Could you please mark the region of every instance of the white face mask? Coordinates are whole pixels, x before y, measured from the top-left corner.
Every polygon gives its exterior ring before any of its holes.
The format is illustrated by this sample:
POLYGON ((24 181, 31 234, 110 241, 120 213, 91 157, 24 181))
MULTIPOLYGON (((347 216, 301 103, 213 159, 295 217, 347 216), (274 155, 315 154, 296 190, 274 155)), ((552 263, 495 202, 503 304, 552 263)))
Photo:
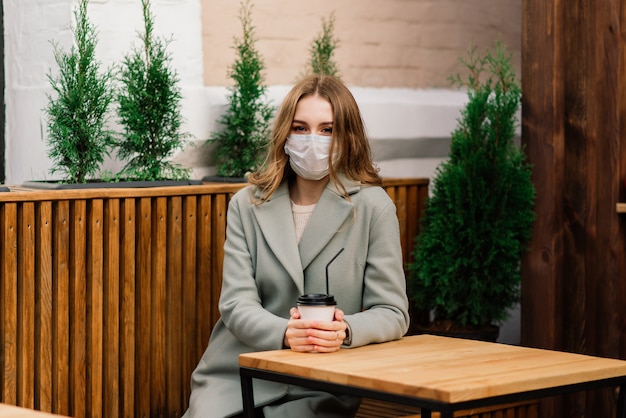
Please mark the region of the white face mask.
POLYGON ((290 165, 296 174, 305 179, 314 180, 319 180, 328 175, 329 161, 329 155, 331 140, 331 136, 313 135, 290 135, 285 144, 284 149, 290 160, 290 165))

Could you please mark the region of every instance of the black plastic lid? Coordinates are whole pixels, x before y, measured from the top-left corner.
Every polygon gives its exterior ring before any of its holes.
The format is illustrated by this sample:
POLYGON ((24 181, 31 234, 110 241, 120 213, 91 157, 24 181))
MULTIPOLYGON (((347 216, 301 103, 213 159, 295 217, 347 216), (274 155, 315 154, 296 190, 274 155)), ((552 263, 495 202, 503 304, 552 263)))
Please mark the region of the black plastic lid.
POLYGON ((304 294, 306 295, 301 295, 298 299, 297 303, 300 305, 311 306, 324 306, 335 305, 337 304, 333 295, 321 294, 304 294))

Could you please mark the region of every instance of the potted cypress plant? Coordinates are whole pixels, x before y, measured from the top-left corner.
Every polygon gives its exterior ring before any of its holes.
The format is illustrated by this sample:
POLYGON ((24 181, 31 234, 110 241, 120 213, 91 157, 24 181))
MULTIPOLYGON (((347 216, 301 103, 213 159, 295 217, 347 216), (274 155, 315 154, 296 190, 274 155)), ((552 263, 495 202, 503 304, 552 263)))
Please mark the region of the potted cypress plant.
POLYGON ((151 10, 150 0, 141 0, 145 31, 140 36, 142 44, 124 57, 120 71, 121 88, 117 96, 117 113, 123 132, 116 143, 117 147, 117 156, 127 163, 116 177, 127 180, 140 181, 170 181, 189 180, 190 170, 172 161, 172 155, 189 143, 189 135, 181 132, 182 117, 180 107, 181 95, 176 72, 171 67, 171 56, 167 53, 167 41, 154 35, 154 20, 151 10))
POLYGON ((82 0, 75 11, 74 44, 69 53, 64 52, 53 43, 56 61, 60 69, 59 77, 47 76, 57 97, 50 97, 47 108, 50 156, 53 162, 52 173, 60 172, 66 175, 62 180, 25 182, 26 187, 52 189, 120 187, 146 187, 187 184, 201 184, 199 180, 189 180, 190 170, 171 161, 173 153, 188 144, 188 135, 180 131, 182 120, 180 108, 181 95, 176 72, 170 67, 171 59, 166 49, 167 42, 153 35, 154 21, 148 0, 142 0, 144 30, 141 47, 126 55, 119 69, 121 89, 114 86, 115 75, 112 69, 101 71, 95 53, 97 34, 87 15, 88 0, 82 0), (116 175, 100 171, 100 166, 113 151, 127 165, 116 175), (108 129, 109 110, 114 101, 118 103, 117 112, 123 131, 121 135, 108 129))
POLYGON ((508 317, 509 309, 518 301, 520 282, 520 256, 530 239, 534 216, 535 189, 531 179, 531 170, 524 153, 514 142, 521 91, 511 64, 511 58, 502 44, 498 41, 493 48, 487 50, 484 56, 478 56, 475 48, 471 48, 466 59, 459 60, 468 71, 467 77, 454 76, 450 79, 456 85, 467 89, 468 99, 452 135, 449 159, 439 166, 433 180, 432 194, 428 199, 413 253, 414 261, 407 266, 410 276, 410 292, 416 308, 422 313, 421 318, 414 318, 416 332, 454 335, 491 340, 497 339, 500 323, 508 317))
POLYGON ((327 20, 322 18, 322 31, 314 38, 310 48, 310 57, 306 67, 306 74, 330 75, 336 77, 340 76, 338 67, 334 59, 333 55, 339 44, 339 42, 334 34, 335 20, 335 16, 333 11, 327 20))
POLYGON ((266 87, 263 83, 263 74, 264 64, 261 56, 257 49, 251 12, 252 8, 251 0, 245 0, 241 5, 239 18, 242 25, 242 37, 234 39, 234 48, 238 54, 229 71, 229 76, 235 83, 229 90, 227 111, 218 120, 223 129, 214 133, 206 142, 213 145, 217 176, 207 176, 202 180, 211 181, 240 182, 245 181, 245 175, 257 169, 264 160, 270 132, 269 122, 275 109, 265 101, 266 87))
POLYGON ((52 42, 56 64, 60 67, 58 77, 48 73, 48 79, 56 97, 48 96, 48 104, 45 109, 48 119, 48 134, 49 156, 53 163, 51 173, 62 173, 64 183, 86 183, 98 174, 100 167, 113 144, 113 133, 105 127, 109 116, 109 107, 114 98, 112 82, 113 77, 111 69, 101 70, 101 65, 95 56, 97 41, 97 34, 95 28, 90 22, 87 15, 88 0, 81 0, 74 12, 75 20, 72 29, 74 43, 69 52, 63 51, 56 43, 52 42))

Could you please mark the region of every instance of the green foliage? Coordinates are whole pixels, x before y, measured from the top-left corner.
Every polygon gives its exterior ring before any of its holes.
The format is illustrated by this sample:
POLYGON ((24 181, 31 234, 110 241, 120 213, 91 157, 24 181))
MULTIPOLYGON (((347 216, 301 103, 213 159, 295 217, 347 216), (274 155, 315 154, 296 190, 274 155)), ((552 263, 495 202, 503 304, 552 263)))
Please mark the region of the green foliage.
POLYGON ((228 108, 219 120, 224 129, 212 135, 208 141, 216 144, 216 159, 217 175, 225 177, 243 177, 246 173, 254 171, 263 163, 269 138, 269 122, 274 109, 262 100, 266 90, 261 72, 265 68, 261 57, 255 46, 255 39, 251 16, 251 0, 245 0, 241 5, 240 20, 242 24, 243 32, 242 38, 235 38, 234 43, 234 48, 237 52, 237 57, 229 72, 229 77, 234 81, 234 85, 229 89, 228 108))
POLYGON ((314 39, 310 49, 310 58, 307 64, 307 74, 311 73, 319 75, 329 75, 339 77, 339 70, 333 58, 333 55, 339 43, 337 39, 334 35, 335 19, 334 11, 329 17, 328 20, 322 19, 322 32, 314 39))
POLYGON ((142 0, 145 31, 140 37, 143 45, 124 57, 120 73, 122 88, 117 96, 118 104, 118 116, 124 132, 118 142, 118 157, 127 162, 118 176, 130 180, 171 180, 188 179, 191 171, 171 161, 172 156, 176 150, 182 149, 188 142, 188 135, 181 132, 182 116, 180 110, 181 95, 176 72, 171 67, 171 58, 166 49, 167 43, 162 39, 155 37, 153 32, 154 20, 150 8, 150 0, 142 0))
POLYGON ((48 106, 44 109, 48 117, 48 144, 50 148, 48 155, 53 162, 51 173, 61 172, 64 176, 64 181, 71 183, 85 183, 97 173, 113 141, 112 133, 105 128, 108 117, 108 110, 114 95, 111 87, 112 73, 109 69, 100 73, 100 64, 95 57, 95 50, 97 42, 97 35, 94 27, 89 21, 87 15, 88 0, 81 0, 78 8, 74 10, 75 24, 72 28, 74 44, 69 52, 64 52, 53 42, 55 59, 60 71, 59 75, 55 77, 49 72, 48 79, 55 93, 55 97, 48 95, 48 106))
POLYGON ((475 47, 469 51, 467 60, 459 60, 470 71, 466 79, 458 75, 450 78, 455 85, 467 88, 469 99, 453 132, 449 159, 438 168, 433 183, 432 196, 428 199, 414 253, 414 262, 408 265, 412 278, 412 293, 416 307, 421 310, 434 311, 435 318, 461 324, 481 325, 497 323, 507 318, 509 308, 519 300, 520 256, 530 239, 534 215, 535 190, 531 178, 531 169, 522 150, 515 145, 514 138, 517 121, 516 113, 520 105, 521 91, 505 48, 498 42, 492 50, 487 50, 485 56, 477 57, 475 47))

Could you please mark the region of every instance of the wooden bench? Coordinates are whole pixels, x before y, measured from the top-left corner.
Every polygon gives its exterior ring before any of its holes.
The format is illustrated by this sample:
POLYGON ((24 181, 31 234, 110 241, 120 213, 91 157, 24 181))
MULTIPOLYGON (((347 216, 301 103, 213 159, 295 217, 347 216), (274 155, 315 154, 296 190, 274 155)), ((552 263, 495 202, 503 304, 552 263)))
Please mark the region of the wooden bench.
MULTIPOLYGON (((31 190, 18 187, 0 194, 0 402, 79 418, 97 416, 112 418, 127 416, 181 416, 187 406, 190 388, 190 376, 205 349, 213 325, 219 316, 218 303, 228 200, 243 184, 198 185, 136 189, 31 190)), ((384 179, 384 188, 395 203, 399 220, 404 260, 408 262, 428 191, 428 179, 384 179)))

